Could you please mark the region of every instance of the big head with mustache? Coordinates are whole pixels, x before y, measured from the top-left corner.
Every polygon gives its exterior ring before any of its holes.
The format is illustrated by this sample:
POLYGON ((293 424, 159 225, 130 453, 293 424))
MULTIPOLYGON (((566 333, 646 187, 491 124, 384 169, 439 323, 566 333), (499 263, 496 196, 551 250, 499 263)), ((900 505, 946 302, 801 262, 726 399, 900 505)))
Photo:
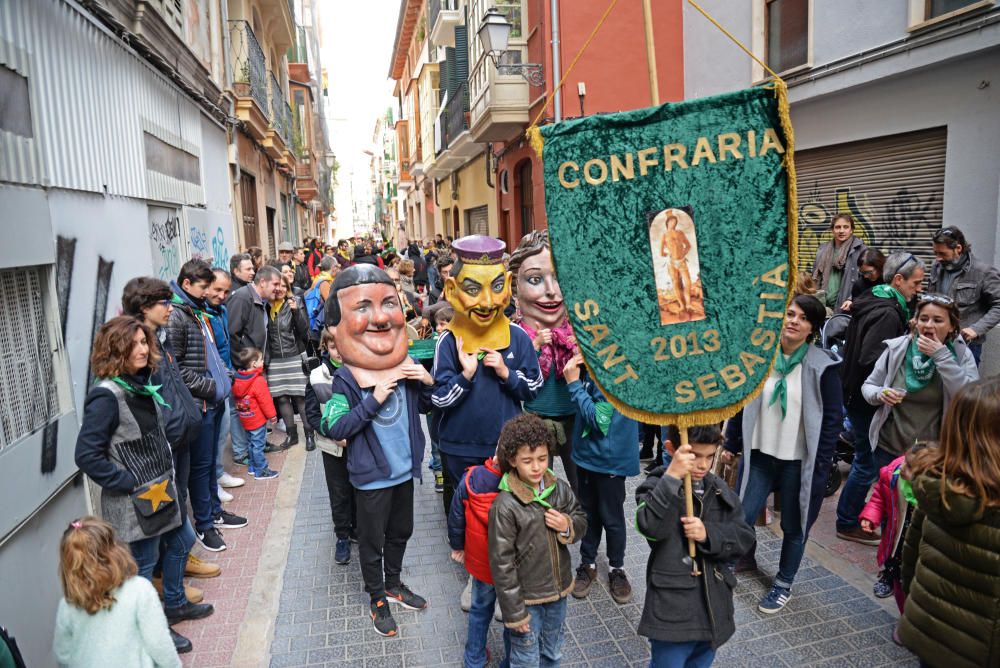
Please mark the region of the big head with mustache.
POLYGON ((394 282, 385 272, 373 265, 358 264, 339 272, 332 286, 326 306, 326 325, 334 328, 334 340, 346 366, 351 370, 361 387, 374 385, 382 375, 404 363, 407 359, 408 345, 404 316, 394 282))
POLYGON ((478 352, 482 349, 502 350, 510 346, 510 322, 504 313, 511 299, 511 275, 506 269, 502 260, 506 245, 503 241, 482 235, 471 235, 455 241, 452 247, 458 257, 444 283, 443 296, 454 307, 455 315, 448 327, 457 337, 462 337, 464 352, 471 353, 478 352))

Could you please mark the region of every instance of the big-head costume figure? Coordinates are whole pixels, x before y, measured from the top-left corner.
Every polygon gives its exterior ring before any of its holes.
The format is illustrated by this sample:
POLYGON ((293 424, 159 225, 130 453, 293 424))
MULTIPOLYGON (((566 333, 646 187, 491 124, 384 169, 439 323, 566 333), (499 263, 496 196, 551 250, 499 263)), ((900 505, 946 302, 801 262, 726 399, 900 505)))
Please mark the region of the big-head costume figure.
POLYGON ((511 293, 511 276, 502 263, 505 242, 486 236, 473 235, 458 239, 451 245, 457 259, 444 286, 444 297, 454 307, 455 315, 448 329, 439 338, 435 356, 433 405, 440 411, 438 436, 445 480, 445 493, 448 497, 467 467, 480 464, 494 453, 502 425, 521 411, 521 402, 533 399, 541 386, 542 380, 535 351, 527 334, 504 315, 511 293))
POLYGON ((520 326, 530 337, 539 362, 543 383, 536 398, 524 403, 524 410, 535 414, 549 422, 555 436, 557 451, 562 459, 567 480, 575 492, 578 488, 577 470, 572 455, 574 421, 577 409, 562 373, 566 365, 573 357, 577 349, 552 260, 548 231, 534 231, 524 236, 510 257, 510 270, 513 275, 514 293, 518 310, 520 326))
POLYGON ((357 264, 338 273, 325 306, 326 325, 335 329, 334 339, 344 364, 333 374, 330 399, 324 404, 319 432, 330 439, 346 441, 347 467, 351 484, 356 490, 357 531, 359 542, 359 558, 366 590, 371 598, 371 613, 375 630, 383 635, 396 635, 396 626, 388 610, 387 597, 397 599, 411 608, 424 608, 427 602, 407 589, 400 579, 403 555, 413 527, 413 477, 419 478, 425 442, 418 416, 431 408, 432 377, 427 370, 407 356, 408 340, 400 301, 393 281, 384 271, 370 264, 357 264))

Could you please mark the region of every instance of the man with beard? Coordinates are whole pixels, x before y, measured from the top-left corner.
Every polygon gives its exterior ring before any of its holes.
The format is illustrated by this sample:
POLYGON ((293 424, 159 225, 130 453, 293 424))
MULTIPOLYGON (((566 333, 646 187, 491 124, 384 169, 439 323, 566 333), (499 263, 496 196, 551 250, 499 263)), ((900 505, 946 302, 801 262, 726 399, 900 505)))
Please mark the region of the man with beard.
POLYGON ((433 404, 439 410, 438 437, 444 475, 444 501, 446 512, 450 507, 453 491, 466 468, 480 464, 494 453, 501 428, 506 421, 521 413, 521 402, 535 399, 543 381, 531 340, 524 330, 510 323, 503 311, 510 301, 511 275, 502 264, 505 243, 491 237, 472 235, 455 241, 453 247, 458 257, 444 286, 444 297, 453 307, 456 314, 438 341, 433 372, 435 383, 433 404))
POLYGON ((1000 271, 975 257, 960 228, 949 226, 938 231, 932 238, 936 260, 932 266, 928 283, 928 292, 951 296, 959 307, 962 336, 972 352, 978 365, 980 361, 984 341, 988 332, 1000 323, 1000 271))
POLYGON ((397 636, 397 627, 387 603, 394 602, 409 610, 425 609, 427 601, 410 590, 400 579, 405 546, 413 530, 413 477, 420 478, 420 467, 425 444, 419 416, 429 410, 433 379, 425 368, 408 357, 408 336, 396 286, 386 273, 374 266, 359 264, 341 271, 334 282, 325 308, 326 326, 334 329, 334 341, 344 363, 332 375, 329 400, 324 403, 318 431, 327 438, 346 441, 347 466, 351 485, 355 488, 359 558, 366 592, 370 595, 370 615, 375 632, 383 636, 397 636))

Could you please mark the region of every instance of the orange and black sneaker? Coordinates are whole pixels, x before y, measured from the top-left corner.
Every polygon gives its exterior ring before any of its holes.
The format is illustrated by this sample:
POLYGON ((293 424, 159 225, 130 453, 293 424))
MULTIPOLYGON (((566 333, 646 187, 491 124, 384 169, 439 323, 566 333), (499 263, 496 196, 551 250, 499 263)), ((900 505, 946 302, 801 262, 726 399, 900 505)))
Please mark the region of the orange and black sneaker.
POLYGON ((427 607, 427 601, 422 597, 412 592, 405 584, 401 583, 400 585, 393 587, 386 587, 385 592, 390 602, 398 603, 407 609, 414 610, 420 610, 427 607))
POLYGON ((387 637, 392 637, 397 635, 397 625, 391 614, 389 607, 385 598, 380 598, 371 602, 370 611, 374 629, 379 635, 387 637))

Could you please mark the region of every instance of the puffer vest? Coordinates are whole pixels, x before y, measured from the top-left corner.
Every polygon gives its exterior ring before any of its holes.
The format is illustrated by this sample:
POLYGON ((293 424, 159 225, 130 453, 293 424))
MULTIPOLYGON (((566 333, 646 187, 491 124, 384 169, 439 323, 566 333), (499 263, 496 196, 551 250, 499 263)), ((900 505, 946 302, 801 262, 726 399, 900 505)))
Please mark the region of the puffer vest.
MULTIPOLYGON (((118 403, 118 426, 110 438, 108 456, 116 465, 132 474, 139 486, 151 481, 169 471, 173 476, 173 462, 170 447, 165 434, 162 412, 153 404, 157 417, 158 428, 154 431, 143 433, 127 400, 126 390, 110 380, 100 380, 97 386, 111 391, 118 403)), ((127 543, 150 538, 141 529, 136 516, 136 512, 129 494, 101 488, 101 514, 115 529, 120 539, 127 543)), ((169 530, 179 525, 179 520, 163 531, 169 530)), ((147 397, 148 402, 153 403, 152 399, 147 397)))
MULTIPOLYGON (((465 482, 468 499, 465 509, 466 530, 465 539, 465 565, 469 573, 478 580, 487 584, 493 584, 492 575, 490 569, 488 549, 488 518, 490 508, 499 491, 483 492, 476 492, 469 483, 473 466, 466 472, 465 482)), ((500 472, 492 468, 491 464, 488 460, 486 467, 499 476, 500 472)))

